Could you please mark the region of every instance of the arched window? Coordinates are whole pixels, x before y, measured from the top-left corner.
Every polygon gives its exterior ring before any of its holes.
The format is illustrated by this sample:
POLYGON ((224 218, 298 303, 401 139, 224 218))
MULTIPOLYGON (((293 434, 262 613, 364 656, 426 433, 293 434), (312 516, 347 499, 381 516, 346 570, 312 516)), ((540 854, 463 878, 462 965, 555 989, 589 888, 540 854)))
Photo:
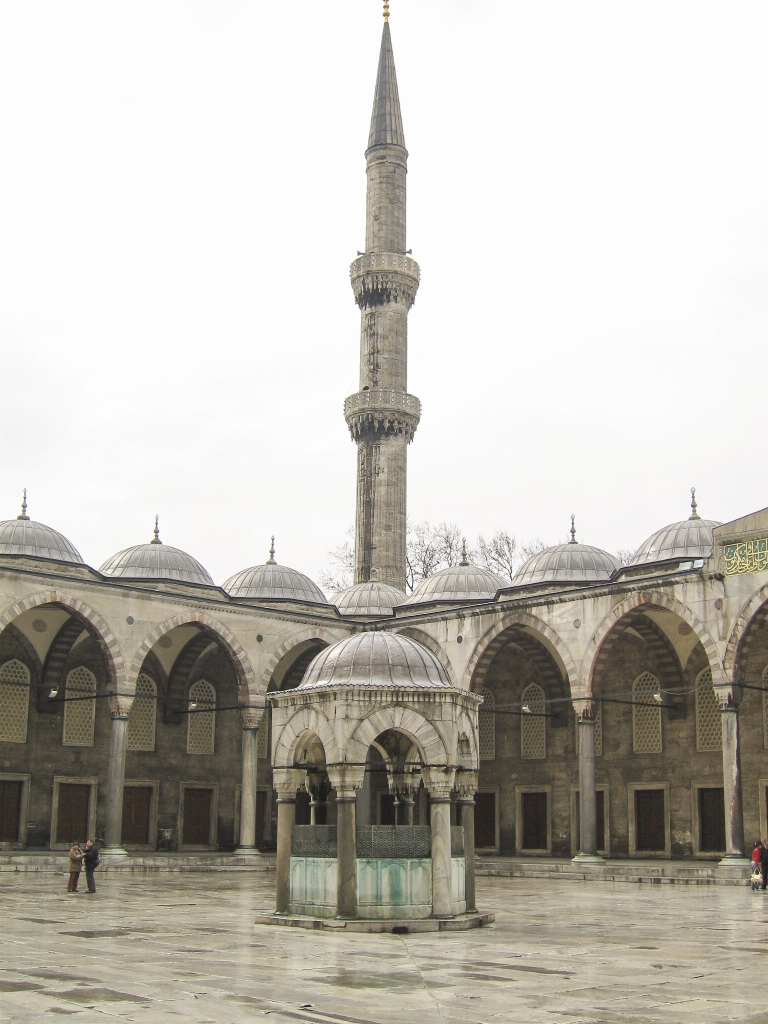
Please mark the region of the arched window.
POLYGON ((542 759, 546 757, 546 719, 544 715, 546 707, 544 690, 533 682, 522 693, 521 701, 523 713, 521 717, 521 755, 523 759, 542 759), (525 708, 530 708, 531 715, 526 712, 525 708))
POLYGON ((27 666, 17 659, 12 659, 4 663, 0 668, 0 741, 22 743, 26 743, 30 685, 30 672, 27 666))
POLYGON ((696 728, 697 750, 701 752, 722 750, 722 717, 719 703, 712 685, 712 677, 711 668, 707 667, 699 673, 696 679, 696 728))
POLYGON ((656 706, 654 695, 660 692, 659 680, 649 672, 644 672, 634 680, 632 687, 633 700, 640 703, 633 705, 633 749, 635 753, 662 753, 661 707, 656 706))
POLYGON ((96 701, 87 697, 95 694, 97 687, 96 676, 84 666, 79 666, 68 673, 66 680, 64 712, 63 745, 72 746, 93 746, 96 701))
POLYGON ((257 737, 256 754, 256 758, 265 758, 269 756, 269 747, 268 743, 269 735, 269 718, 266 708, 260 719, 257 737))
POLYGON ((768 664, 762 672, 762 678, 765 688, 763 691, 763 722, 764 748, 768 749, 768 664))
POLYGON ((134 700, 128 716, 127 735, 126 745, 128 750, 141 751, 155 751, 155 741, 157 694, 157 687, 153 679, 144 674, 140 674, 137 680, 134 700))
POLYGON ((213 686, 207 680, 199 680, 189 689, 189 704, 187 752, 195 754, 214 754, 215 724, 215 710, 216 694, 213 686), (205 707, 209 707, 213 710, 205 711, 205 707))
POLYGON ((479 706, 478 713, 479 747, 479 760, 495 760, 495 697, 489 689, 484 688, 479 692, 485 701, 479 706))

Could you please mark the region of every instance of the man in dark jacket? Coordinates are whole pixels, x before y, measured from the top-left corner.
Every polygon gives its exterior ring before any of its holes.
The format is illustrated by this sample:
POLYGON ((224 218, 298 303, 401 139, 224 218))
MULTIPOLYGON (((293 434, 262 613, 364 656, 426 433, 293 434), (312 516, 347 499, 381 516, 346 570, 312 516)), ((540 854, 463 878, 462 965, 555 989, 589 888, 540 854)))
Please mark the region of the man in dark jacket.
POLYGON ((94 872, 100 861, 99 852, 92 839, 86 842, 86 848, 83 860, 86 876, 87 888, 87 892, 91 894, 95 894, 96 890, 94 878, 94 872))
POLYGON ((762 876, 762 890, 765 890, 768 882, 768 839, 764 839, 760 855, 760 868, 762 876))

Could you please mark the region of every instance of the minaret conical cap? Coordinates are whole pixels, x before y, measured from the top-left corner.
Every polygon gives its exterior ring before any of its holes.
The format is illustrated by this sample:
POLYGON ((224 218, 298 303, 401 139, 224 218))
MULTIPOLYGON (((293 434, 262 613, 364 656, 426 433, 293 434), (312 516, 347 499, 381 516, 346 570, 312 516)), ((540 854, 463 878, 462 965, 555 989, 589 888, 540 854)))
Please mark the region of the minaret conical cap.
POLYGON ((389 23, 385 22, 383 31, 368 144, 368 148, 381 145, 395 145, 405 148, 405 143, 390 30, 389 23))

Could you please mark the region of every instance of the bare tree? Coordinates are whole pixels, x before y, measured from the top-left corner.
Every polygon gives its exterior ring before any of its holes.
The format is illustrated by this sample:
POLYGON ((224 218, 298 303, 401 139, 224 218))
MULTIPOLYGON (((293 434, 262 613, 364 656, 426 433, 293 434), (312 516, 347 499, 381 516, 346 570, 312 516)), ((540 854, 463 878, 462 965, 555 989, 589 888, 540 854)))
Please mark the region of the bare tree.
POLYGON ((471 553, 471 562, 511 582, 518 568, 532 555, 544 549, 544 543, 538 538, 530 542, 522 543, 506 531, 499 530, 488 541, 481 533, 471 553))
POLYGON ((634 553, 631 549, 619 549, 617 553, 617 558, 621 566, 627 566, 631 564, 634 553))
POLYGON ((354 582, 354 544, 353 539, 354 529, 351 525, 346 532, 346 539, 339 545, 328 553, 328 565, 320 571, 318 578, 321 588, 329 594, 335 594, 351 586, 354 582))
POLYGON ((454 524, 442 523, 435 527, 425 521, 414 525, 409 524, 406 543, 406 578, 407 588, 410 592, 422 581, 442 569, 458 564, 461 559, 463 536, 461 530, 454 524))

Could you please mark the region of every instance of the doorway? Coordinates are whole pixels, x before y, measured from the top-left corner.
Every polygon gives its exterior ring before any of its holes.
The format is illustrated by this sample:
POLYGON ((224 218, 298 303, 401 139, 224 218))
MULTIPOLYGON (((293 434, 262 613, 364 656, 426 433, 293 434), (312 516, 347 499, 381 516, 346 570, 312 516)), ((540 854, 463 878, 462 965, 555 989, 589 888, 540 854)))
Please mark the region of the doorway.
POLYGON ((17 843, 20 837, 21 827, 21 815, 23 783, 20 779, 11 781, 0 781, 0 842, 17 843))
POLYGON ((665 803, 665 794, 663 789, 637 789, 635 795, 636 852, 664 852, 666 848, 665 803))
POLYGON ((151 844, 150 827, 151 817, 152 787, 146 786, 128 786, 124 787, 122 826, 122 842, 127 844, 147 846, 151 844))
POLYGON ((186 846, 210 846, 211 817, 213 798, 213 790, 208 788, 199 788, 185 787, 183 793, 183 817, 182 844, 186 846))
POLYGON ((698 803, 700 852, 722 853, 726 848, 724 801, 724 788, 698 788, 698 803))
POLYGON ((58 787, 58 809, 56 821, 56 836, 57 842, 69 845, 76 841, 84 844, 89 837, 88 832, 91 786, 87 784, 60 783, 58 787))

